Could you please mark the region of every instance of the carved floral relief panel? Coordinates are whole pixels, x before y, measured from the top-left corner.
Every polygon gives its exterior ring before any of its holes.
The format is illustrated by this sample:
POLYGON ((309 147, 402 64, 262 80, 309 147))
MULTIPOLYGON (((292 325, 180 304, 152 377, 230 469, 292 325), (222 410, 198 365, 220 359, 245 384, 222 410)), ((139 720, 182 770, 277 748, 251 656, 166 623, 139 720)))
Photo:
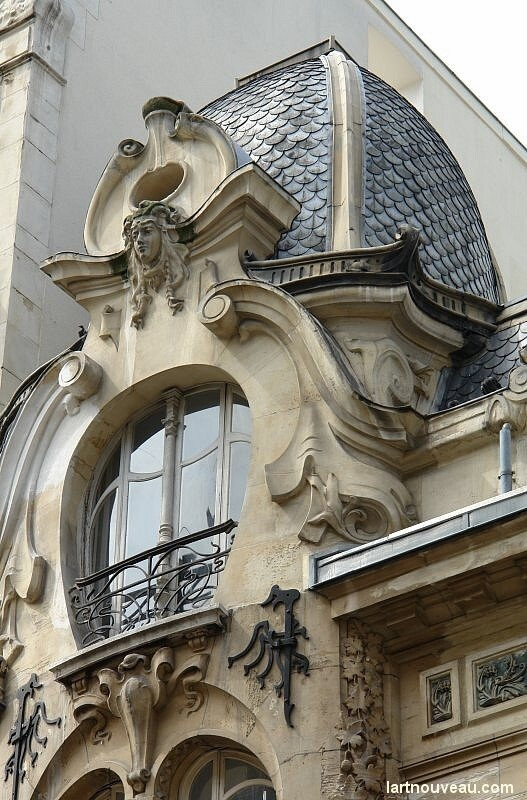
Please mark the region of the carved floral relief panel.
POLYGON ((516 700, 521 701, 527 694, 527 644, 524 644, 472 661, 473 712, 477 713, 516 700))
POLYGON ((420 684, 421 704, 423 711, 423 735, 434 734, 440 731, 457 726, 461 723, 460 696, 458 670, 458 662, 454 661, 446 664, 436 666, 420 673, 420 684))

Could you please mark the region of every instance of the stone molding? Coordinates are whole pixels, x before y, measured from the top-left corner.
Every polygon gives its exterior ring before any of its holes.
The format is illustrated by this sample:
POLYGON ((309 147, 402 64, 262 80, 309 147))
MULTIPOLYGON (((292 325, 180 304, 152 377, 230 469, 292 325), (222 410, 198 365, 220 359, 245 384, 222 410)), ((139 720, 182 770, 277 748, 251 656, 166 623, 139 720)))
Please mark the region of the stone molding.
POLYGON ((1 71, 13 69, 30 59, 34 59, 56 79, 59 84, 63 85, 65 81, 63 76, 66 44, 74 19, 74 13, 64 0, 2 0, 0 8, 0 31, 12 36, 17 36, 16 28, 28 20, 32 27, 32 36, 26 39, 25 49, 17 52, 15 56, 0 64, 1 71), (13 34, 9 33, 13 28, 13 34))
POLYGON ((521 728, 506 732, 500 735, 495 732, 477 742, 472 741, 465 745, 457 744, 456 749, 449 748, 412 762, 404 763, 401 768, 401 781, 407 780, 419 783, 435 781, 439 781, 443 777, 450 778, 453 772, 463 769, 475 768, 479 765, 487 765, 502 757, 508 757, 516 753, 525 753, 527 749, 527 731, 523 725, 521 728))
POLYGON ((60 371, 58 377, 58 383, 61 388, 66 389, 68 393, 62 402, 68 415, 72 416, 78 413, 81 402, 91 397, 98 391, 102 378, 102 370, 99 364, 84 353, 80 351, 69 354, 59 361, 60 371))
POLYGON ((461 706, 460 693, 459 666, 457 661, 451 661, 420 672, 419 676, 420 684, 422 716, 422 726, 423 736, 435 735, 439 732, 459 727, 461 723, 461 706))
POLYGON ((106 255, 121 250, 121 226, 124 218, 146 200, 156 200, 177 209, 182 219, 189 219, 213 193, 226 177, 239 167, 237 154, 231 139, 213 122, 192 112, 183 102, 157 96, 148 101, 143 108, 143 115, 148 134, 146 145, 131 139, 122 142, 101 177, 89 207, 85 229, 85 240, 88 253, 92 255, 106 255))
POLYGON ((111 660, 115 662, 124 658, 127 653, 168 645, 172 648, 186 643, 193 653, 199 653, 207 648, 211 638, 225 632, 229 613, 220 605, 211 605, 202 609, 179 613, 167 618, 152 622, 135 630, 113 636, 104 641, 85 648, 50 666, 50 670, 57 681, 67 686, 83 676, 101 668, 111 660))

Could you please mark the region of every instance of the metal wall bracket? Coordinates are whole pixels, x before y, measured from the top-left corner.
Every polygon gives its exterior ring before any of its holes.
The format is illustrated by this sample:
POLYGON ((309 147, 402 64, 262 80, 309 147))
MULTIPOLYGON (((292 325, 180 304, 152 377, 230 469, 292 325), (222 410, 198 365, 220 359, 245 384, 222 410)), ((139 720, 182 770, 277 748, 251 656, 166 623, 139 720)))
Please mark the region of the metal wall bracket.
POLYGON ((301 626, 293 613, 293 606, 300 597, 300 592, 294 589, 282 590, 275 584, 271 589, 268 598, 260 605, 264 607, 271 605, 273 610, 280 604, 284 604, 284 631, 274 631, 267 620, 257 623, 247 646, 236 655, 228 657, 228 668, 232 666, 234 662, 245 657, 258 642, 259 648, 256 658, 243 666, 245 676, 267 656, 267 661, 262 671, 256 674, 260 688, 264 688, 266 678, 276 662, 282 679, 273 685, 279 698, 283 693, 284 715, 288 727, 294 727, 291 721, 291 715, 294 705, 291 701, 291 676, 294 668, 298 673, 308 674, 309 662, 307 657, 297 652, 298 636, 309 639, 305 627, 301 626))

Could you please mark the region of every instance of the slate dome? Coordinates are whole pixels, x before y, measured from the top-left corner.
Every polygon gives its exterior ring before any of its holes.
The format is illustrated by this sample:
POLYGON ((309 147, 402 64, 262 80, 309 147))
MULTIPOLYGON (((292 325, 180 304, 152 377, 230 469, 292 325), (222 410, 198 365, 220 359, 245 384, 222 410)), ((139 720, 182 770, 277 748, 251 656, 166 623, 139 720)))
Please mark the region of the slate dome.
MULTIPOLYGON (((346 61, 360 96, 361 156, 359 246, 370 247, 391 243, 402 224, 412 225, 421 231, 422 242, 420 254, 424 269, 432 279, 499 304, 500 299, 498 282, 482 220, 473 194, 458 163, 444 141, 430 124, 405 98, 379 78, 351 61, 346 61)), ((301 203, 301 209, 292 226, 280 239, 274 257, 283 258, 331 249, 332 179, 334 101, 327 55, 264 73, 208 105, 200 112, 221 126, 262 168, 301 203)))

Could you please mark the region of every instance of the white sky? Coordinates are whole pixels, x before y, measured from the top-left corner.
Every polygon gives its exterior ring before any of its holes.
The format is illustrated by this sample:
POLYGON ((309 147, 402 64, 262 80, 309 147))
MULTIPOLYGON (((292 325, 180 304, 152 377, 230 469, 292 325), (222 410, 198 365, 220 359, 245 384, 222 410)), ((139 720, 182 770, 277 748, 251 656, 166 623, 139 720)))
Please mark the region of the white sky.
POLYGON ((390 6, 510 130, 517 137, 527 146, 527 107, 525 83, 527 76, 527 0, 417 0, 386 0, 390 6))

